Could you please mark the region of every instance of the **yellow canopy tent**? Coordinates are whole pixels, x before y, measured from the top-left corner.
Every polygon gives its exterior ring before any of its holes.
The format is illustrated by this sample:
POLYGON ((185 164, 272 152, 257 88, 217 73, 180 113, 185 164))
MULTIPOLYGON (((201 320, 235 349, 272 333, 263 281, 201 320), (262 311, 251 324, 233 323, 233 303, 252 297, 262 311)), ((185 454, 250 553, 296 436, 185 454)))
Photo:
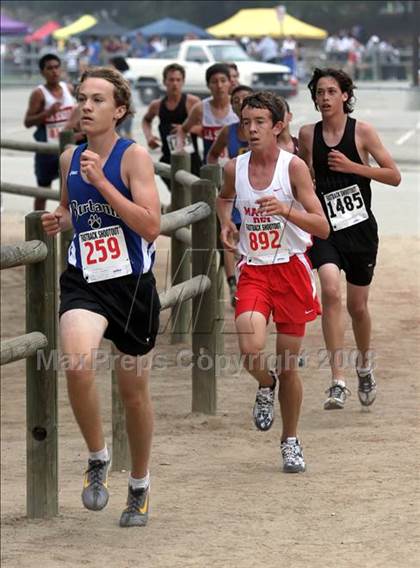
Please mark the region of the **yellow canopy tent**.
POLYGON ((309 39, 323 39, 328 35, 327 31, 308 24, 286 13, 281 23, 278 19, 276 8, 256 8, 254 9, 242 9, 226 20, 207 29, 207 31, 216 37, 242 36, 257 37, 268 35, 274 37, 282 37, 291 35, 296 38, 309 39))
POLYGON ((92 27, 97 23, 97 19, 90 15, 82 15, 79 19, 72 23, 53 32, 53 37, 58 40, 60 39, 64 40, 76 34, 86 30, 92 27))

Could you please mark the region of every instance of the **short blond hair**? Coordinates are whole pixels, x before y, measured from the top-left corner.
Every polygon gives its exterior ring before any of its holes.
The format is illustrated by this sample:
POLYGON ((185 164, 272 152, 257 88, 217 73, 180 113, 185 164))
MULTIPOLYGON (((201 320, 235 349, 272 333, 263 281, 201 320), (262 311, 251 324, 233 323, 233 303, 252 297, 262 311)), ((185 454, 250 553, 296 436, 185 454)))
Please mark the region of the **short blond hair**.
POLYGON ((82 84, 87 78, 98 78, 103 79, 114 85, 114 99, 117 106, 126 106, 126 112, 123 117, 117 120, 117 126, 123 122, 128 116, 133 116, 135 112, 132 101, 131 90, 129 82, 125 79, 121 73, 115 69, 110 67, 90 67, 84 71, 80 79, 80 82, 77 88, 77 92, 82 84))

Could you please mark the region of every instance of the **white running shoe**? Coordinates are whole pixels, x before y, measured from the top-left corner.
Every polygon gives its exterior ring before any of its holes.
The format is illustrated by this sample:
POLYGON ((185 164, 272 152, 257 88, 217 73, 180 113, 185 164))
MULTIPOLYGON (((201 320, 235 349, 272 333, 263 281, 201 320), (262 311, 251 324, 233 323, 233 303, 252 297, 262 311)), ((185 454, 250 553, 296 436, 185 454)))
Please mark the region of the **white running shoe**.
POLYGON ((324 393, 328 393, 328 397, 324 403, 324 410, 339 409, 343 409, 347 396, 351 394, 350 390, 345 386, 344 382, 334 382, 324 393))
POLYGON ((358 380, 358 396, 360 403, 364 406, 368 406, 372 405, 376 398, 377 391, 376 384, 372 371, 362 376, 357 370, 358 380))
POLYGON ((305 462, 303 456, 302 448, 298 439, 296 438, 287 438, 285 441, 281 442, 281 451, 283 462, 283 471, 286 473, 293 473, 304 472, 306 468, 305 462))

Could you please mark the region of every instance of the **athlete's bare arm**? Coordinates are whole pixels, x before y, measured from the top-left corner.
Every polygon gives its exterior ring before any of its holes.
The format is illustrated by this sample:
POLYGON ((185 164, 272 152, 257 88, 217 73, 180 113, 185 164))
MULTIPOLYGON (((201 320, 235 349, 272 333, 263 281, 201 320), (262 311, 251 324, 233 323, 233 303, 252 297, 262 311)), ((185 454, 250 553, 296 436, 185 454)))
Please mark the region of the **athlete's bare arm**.
POLYGON ((154 118, 159 114, 161 99, 154 99, 150 104, 142 120, 142 129, 146 139, 148 145, 150 149, 155 149, 161 146, 161 142, 159 137, 153 135, 152 128, 152 123, 154 118))
POLYGON ((287 219, 305 231, 320 238, 325 239, 328 237, 330 230, 329 225, 324 213, 320 202, 315 193, 309 170, 303 160, 295 156, 290 162, 289 167, 289 176, 294 197, 303 205, 305 211, 300 211, 287 203, 281 202, 273 196, 263 197, 256 201, 260 206, 262 215, 280 215, 287 219))
POLYGON ((52 237, 62 231, 66 231, 72 227, 71 216, 68 205, 67 178, 72 156, 75 148, 69 148, 61 154, 60 159, 61 192, 60 205, 51 213, 49 212, 42 215, 41 219, 44 231, 52 237))
POLYGON ((356 144, 361 155, 371 155, 375 160, 379 167, 356 163, 350 160, 343 154, 336 150, 331 150, 328 155, 328 165, 331 170, 346 173, 350 173, 371 179, 388 185, 397 186, 401 183, 401 175, 393 159, 382 143, 376 131, 372 125, 357 121, 356 126, 356 144))
POLYGON ((221 226, 221 240, 228 250, 235 251, 236 249, 236 240, 238 233, 237 229, 231 218, 234 199, 236 194, 235 187, 235 179, 236 159, 228 161, 224 168, 224 178, 222 188, 216 200, 216 210, 221 226))
POLYGON ((201 100, 200 98, 196 96, 191 94, 187 94, 186 103, 186 109, 188 113, 189 114, 192 109, 196 104, 201 102, 201 100))
POLYGON ((24 126, 28 128, 41 125, 45 122, 45 119, 54 114, 59 110, 61 103, 59 102, 54 103, 48 110, 44 110, 45 104, 44 96, 41 90, 37 87, 32 93, 29 100, 28 108, 25 115, 24 122, 24 126))
POLYGON ((98 189, 105 199, 129 227, 147 241, 151 242, 156 239, 160 232, 160 204, 157 189, 155 183, 153 163, 146 149, 134 143, 124 154, 121 166, 122 179, 131 192, 133 201, 128 199, 111 184, 104 174, 99 154, 86 149, 81 155, 80 161, 82 173, 88 181, 98 189))
POLYGON ((182 148, 185 144, 185 135, 190 132, 197 127, 201 127, 203 115, 202 101, 198 101, 192 108, 187 117, 183 123, 179 125, 173 125, 172 133, 176 133, 177 137, 178 147, 182 148))
POLYGON ((176 125, 175 128, 178 133, 185 134, 191 131, 194 126, 201 125, 203 116, 203 108, 202 101, 198 101, 197 103, 193 105, 187 117, 184 122, 180 125, 176 125))
MULTIPOLYGON (((201 99, 195 95, 187 94, 186 107, 187 113, 189 114, 194 105, 201 102, 201 99)), ((202 128, 201 121, 199 122, 201 123, 196 125, 191 128, 190 133, 202 137, 202 128)))
POLYGON ((80 119, 80 110, 77 105, 73 110, 71 115, 68 121, 64 126, 64 130, 73 130, 74 134, 74 142, 78 142, 84 139, 85 135, 81 130, 80 119))
POLYGON ((312 157, 312 151, 314 131, 314 124, 309 124, 301 127, 299 133, 298 137, 299 141, 299 156, 304 160, 308 167, 310 171, 313 178, 314 178, 313 172, 312 157))
POLYGON ((219 132, 216 138, 212 144, 208 153, 207 158, 207 164, 218 164, 218 158, 220 157, 227 146, 228 142, 228 137, 229 127, 225 125, 219 132))

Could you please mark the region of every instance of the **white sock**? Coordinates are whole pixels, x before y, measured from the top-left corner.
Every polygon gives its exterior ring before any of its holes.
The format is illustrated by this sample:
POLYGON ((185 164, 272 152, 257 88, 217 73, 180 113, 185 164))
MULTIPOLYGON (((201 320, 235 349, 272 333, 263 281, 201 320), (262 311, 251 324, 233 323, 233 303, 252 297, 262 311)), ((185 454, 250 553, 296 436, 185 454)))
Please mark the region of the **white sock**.
POLYGON ((345 381, 342 379, 333 379, 332 382, 333 385, 338 385, 344 387, 345 387, 345 381))
POLYGON ((297 437, 289 437, 287 438, 286 438, 285 442, 289 444, 293 445, 297 443, 297 437))
POLYGON ((105 444, 105 446, 102 450, 95 452, 89 452, 89 459, 91 460, 95 460, 108 461, 109 459, 109 454, 107 446, 105 444))
POLYGON ((371 373, 371 369, 368 367, 366 368, 361 368, 357 369, 357 373, 362 377, 364 377, 371 373))
POLYGON ((129 481, 129 486, 133 489, 145 489, 149 487, 150 483, 150 475, 149 471, 148 471, 146 476, 142 478, 136 478, 132 477, 131 472, 130 473, 128 483, 129 481))

